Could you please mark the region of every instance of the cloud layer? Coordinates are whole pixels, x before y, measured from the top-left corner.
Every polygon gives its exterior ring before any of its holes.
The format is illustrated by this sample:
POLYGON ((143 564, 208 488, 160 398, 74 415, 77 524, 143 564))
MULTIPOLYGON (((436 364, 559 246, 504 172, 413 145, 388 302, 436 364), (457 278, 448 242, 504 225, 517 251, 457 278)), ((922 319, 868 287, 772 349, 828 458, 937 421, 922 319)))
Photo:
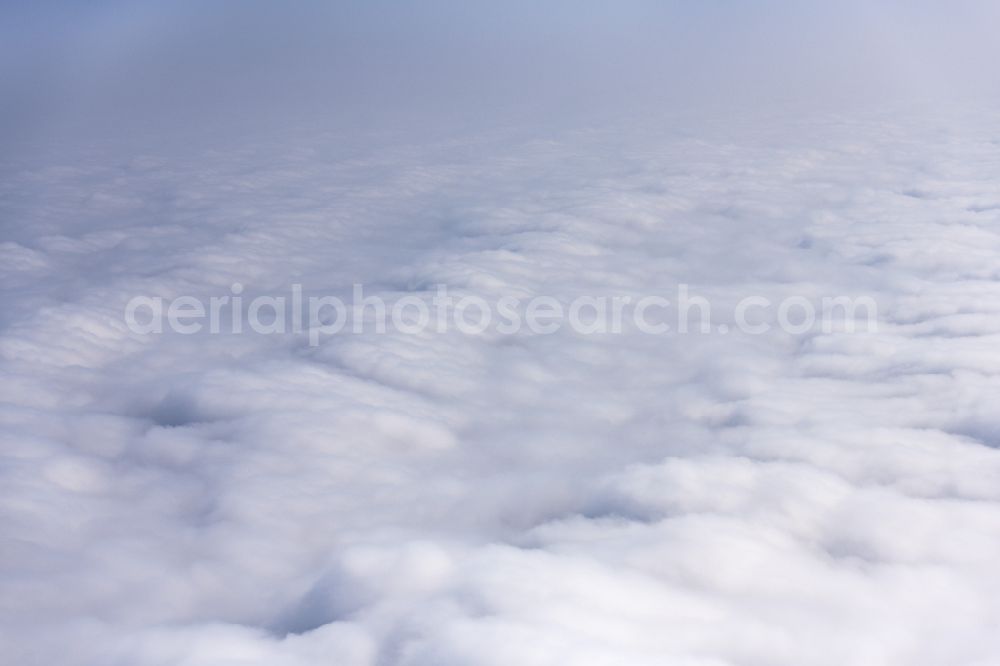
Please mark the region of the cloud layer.
POLYGON ((701 126, 695 134, 664 121, 524 137, 502 132, 358 151, 339 135, 287 134, 187 161, 156 155, 25 168, 8 181, 5 216, 24 221, 4 244, 4 578, 5 651, 24 663, 109 664, 340 664, 679 663, 988 663, 995 658, 1000 514, 997 397, 997 175, 995 127, 974 118, 918 120, 870 117, 816 119, 790 130, 701 126), (122 322, 123 302, 136 293, 213 295, 240 281, 259 294, 284 289, 293 279, 334 294, 362 281, 383 295, 426 294, 433 283, 489 298, 502 294, 666 293, 683 280, 723 303, 751 294, 869 293, 883 305, 878 334, 584 335, 342 334, 310 348, 303 335, 135 336, 122 322))
MULTIPOLYGON (((798 75, 761 73, 793 50, 794 25, 820 26, 825 13, 781 7, 779 27, 746 10, 659 10, 634 2, 635 16, 584 11, 559 30, 559 11, 538 19, 479 11, 441 24, 429 9, 416 33, 380 14, 331 10, 346 41, 324 46, 324 28, 304 29, 317 14, 272 17, 302 39, 240 40, 230 12, 198 13, 192 33, 167 30, 189 14, 152 5, 117 19, 95 11, 68 35, 120 35, 118 40, 63 43, 95 58, 73 73, 59 56, 11 84, 19 103, 3 108, 12 149, 0 167, 0 478, 0 652, 17 663, 75 666, 654 664, 698 665, 991 664, 1000 659, 1000 415, 1000 263, 1000 129, 989 106, 883 106, 879 110, 736 107, 698 95, 694 81, 675 105, 613 97, 652 75, 610 84, 652 48, 655 20, 754 45, 771 29, 785 39, 748 68, 778 89, 798 75), (710 299, 722 319, 742 297, 867 295, 879 303, 878 332, 583 334, 564 328, 551 335, 344 333, 310 346, 307 334, 136 335, 122 318, 130 297, 224 296, 237 281, 252 295, 286 293, 291 284, 346 298, 355 282, 387 299, 433 296, 435 284, 492 301, 502 296, 672 295, 683 282, 710 299), (549 87, 606 37, 622 60, 573 85, 549 87), (398 56, 361 65, 350 58, 392 41, 393 30, 430 65, 401 70, 398 56), (545 112, 496 110, 477 94, 550 90, 545 112), (348 90, 353 116, 310 88, 324 67, 300 68, 320 54, 335 60, 327 93, 348 90), (144 56, 149 88, 133 87, 137 74, 110 68, 125 41, 144 56), (554 113, 570 91, 615 100, 568 116, 554 113), (171 104, 166 73, 193 73, 203 55, 205 79, 181 81, 171 104), (251 99, 261 102, 250 132, 232 108, 251 99), (432 81, 433 65, 470 50, 477 54, 432 81), (483 71, 510 75, 509 88, 476 83, 483 71), (510 33, 552 50, 513 52, 510 33), (413 72, 418 93, 381 85, 413 72), (273 103, 271 92, 307 90, 292 104, 273 103), (220 91, 225 71, 251 78, 220 91), (453 100, 462 108, 444 122, 439 110, 453 100), (137 36, 160 34, 163 51, 137 36), (633 51, 622 40, 642 24, 633 51), (262 48, 258 69, 242 58, 262 48), (402 111, 390 101, 424 100, 402 111)), ((917 6, 909 16, 914 32, 933 30, 935 11, 917 6)), ((253 37, 272 15, 262 8, 244 18, 253 37)), ((987 10, 975 3, 958 3, 967 23, 987 10)), ((982 53, 983 43, 970 37, 958 60, 982 53)), ((681 73, 730 72, 725 60, 681 73)))

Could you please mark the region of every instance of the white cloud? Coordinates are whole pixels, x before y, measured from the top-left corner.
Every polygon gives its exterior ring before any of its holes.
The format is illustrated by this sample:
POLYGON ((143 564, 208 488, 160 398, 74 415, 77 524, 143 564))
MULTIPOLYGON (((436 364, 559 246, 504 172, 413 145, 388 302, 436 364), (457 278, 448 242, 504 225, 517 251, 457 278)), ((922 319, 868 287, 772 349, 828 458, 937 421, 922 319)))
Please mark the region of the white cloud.
POLYGON ((1000 451, 997 257, 1000 204, 997 124, 989 115, 891 111, 764 115, 759 109, 745 114, 619 113, 613 121, 491 123, 415 132, 387 125, 364 131, 278 113, 281 130, 182 140, 171 130, 128 146, 38 145, 3 166, 0 341, 0 652, 19 664, 109 665, 658 664, 990 664, 1000 659, 994 623, 1000 614, 1000 451), (341 332, 310 346, 307 333, 140 336, 127 329, 122 314, 131 296, 228 296, 238 281, 246 297, 287 294, 292 284, 349 300, 354 283, 383 298, 433 297, 436 284, 480 298, 674 295, 680 282, 713 302, 713 321, 727 321, 741 297, 866 295, 879 303, 877 332, 724 333, 582 335, 564 327, 551 335, 341 332))

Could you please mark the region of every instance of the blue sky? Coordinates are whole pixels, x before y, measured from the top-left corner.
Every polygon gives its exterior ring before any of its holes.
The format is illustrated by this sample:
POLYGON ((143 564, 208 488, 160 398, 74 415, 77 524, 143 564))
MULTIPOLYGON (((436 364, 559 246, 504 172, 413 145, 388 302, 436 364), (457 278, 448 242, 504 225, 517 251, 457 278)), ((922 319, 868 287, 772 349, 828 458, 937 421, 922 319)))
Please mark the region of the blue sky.
POLYGON ((997 10, 987 2, 756 2, 567 2, 466 3, 439 1, 429 2, 248 3, 244 2, 40 3, 5 7, 0 47, 4 94, 2 130, 7 136, 41 123, 145 118, 155 126, 181 116, 206 123, 261 119, 294 112, 332 114, 353 118, 437 114, 502 118, 503 109, 526 109, 541 116, 599 108, 613 112, 644 104, 696 107, 707 104, 743 106, 810 104, 815 106, 876 103, 887 98, 911 98, 934 102, 995 92, 997 49, 989 26, 996 26, 997 10))

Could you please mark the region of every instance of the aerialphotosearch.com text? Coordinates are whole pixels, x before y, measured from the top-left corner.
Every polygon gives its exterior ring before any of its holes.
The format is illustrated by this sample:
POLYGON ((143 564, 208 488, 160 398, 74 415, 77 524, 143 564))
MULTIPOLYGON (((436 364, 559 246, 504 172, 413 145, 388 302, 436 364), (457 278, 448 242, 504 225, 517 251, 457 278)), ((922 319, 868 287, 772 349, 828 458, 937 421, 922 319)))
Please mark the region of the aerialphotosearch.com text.
POLYGON ((439 285, 432 291, 391 294, 365 294, 364 285, 354 284, 349 297, 305 294, 301 284, 293 284, 286 294, 248 295, 243 285, 236 282, 227 293, 202 298, 186 295, 170 298, 142 295, 131 298, 124 309, 124 322, 133 333, 147 335, 169 331, 180 334, 304 334, 313 347, 330 335, 397 332, 405 334, 444 333, 454 330, 466 335, 528 333, 547 336, 567 327, 576 333, 587 335, 632 333, 657 334, 679 333, 764 334, 777 328, 792 335, 817 331, 876 332, 878 317, 877 301, 868 296, 827 296, 812 299, 798 294, 777 299, 758 295, 748 295, 721 311, 704 296, 693 294, 688 284, 680 284, 670 298, 661 294, 635 295, 585 295, 568 299, 545 295, 522 297, 507 295, 490 300, 474 294, 449 292, 447 285, 439 285))

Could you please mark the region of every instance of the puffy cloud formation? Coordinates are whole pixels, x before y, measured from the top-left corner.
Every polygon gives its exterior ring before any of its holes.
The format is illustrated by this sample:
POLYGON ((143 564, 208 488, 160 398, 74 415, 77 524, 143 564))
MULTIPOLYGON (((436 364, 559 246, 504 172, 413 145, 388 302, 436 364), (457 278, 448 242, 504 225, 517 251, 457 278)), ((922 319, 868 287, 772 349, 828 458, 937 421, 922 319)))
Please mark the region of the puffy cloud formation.
MULTIPOLYGON (((424 123, 426 108, 394 122, 282 112, 230 133, 187 123, 210 111, 205 92, 175 127, 158 116, 149 135, 140 122, 166 72, 196 70, 169 34, 145 53, 156 76, 139 89, 91 42, 63 44, 94 54, 70 79, 121 85, 75 93, 52 83, 53 60, 34 64, 52 90, 15 80, 22 106, 4 107, 4 128, 32 128, 0 166, 0 436, 0 654, 12 664, 82 666, 397 666, 611 664, 702 666, 998 663, 1000 604, 1000 263, 1000 126, 989 108, 803 112, 645 106, 582 117, 491 115, 456 125, 424 123), (673 295, 682 282, 712 302, 713 322, 730 323, 734 304, 746 297, 870 296, 878 305, 878 330, 740 331, 586 334, 564 327, 551 334, 345 331, 310 344, 309 332, 138 335, 124 321, 125 304, 135 296, 210 298, 231 293, 235 282, 254 295, 287 295, 290 285, 348 299, 354 283, 387 300, 433 297, 435 284, 494 303, 499 298, 673 295), (94 108, 34 114, 48 100, 87 99, 129 103, 133 123, 119 132, 92 123, 94 108), (80 121, 95 135, 72 136, 80 121)), ((266 80, 319 51, 279 32, 261 47, 266 80)), ((511 66, 487 16, 473 22, 496 41, 443 78, 464 81, 498 58, 512 72, 529 70, 531 53, 511 66)), ((229 58, 209 58, 205 79, 178 83, 186 96, 242 67, 248 44, 229 58)), ((101 25, 120 39, 162 22, 153 5, 101 25)), ((540 63, 556 73, 586 50, 557 39, 540 63)), ((354 42, 334 45, 336 86, 349 86, 354 42)), ((473 30, 424 55, 436 64, 480 39, 473 30)), ((186 38, 200 48, 213 40, 216 16, 186 38)), ((573 22, 574 34, 590 34, 609 18, 599 14, 573 22)), ((934 13, 918 2, 912 30, 927 30, 934 13)), ((548 44, 549 16, 527 44, 548 44)), ((389 57, 361 73, 396 71, 389 57)), ((379 91, 357 93, 381 113, 379 91)), ((435 88, 432 109, 452 97, 435 88)), ((711 12, 684 20, 711 24, 711 12)))
POLYGON ((3 610, 5 653, 21 664, 683 664, 990 664, 1000 653, 994 625, 1000 609, 1000 456, 997 452, 998 212, 997 129, 981 118, 830 117, 801 124, 792 132, 704 125, 694 134, 662 120, 528 137, 504 132, 351 151, 344 137, 303 131, 186 159, 156 155, 21 167, 7 179, 4 217, 20 221, 3 245, 3 610), (746 295, 868 293, 881 304, 878 332, 579 334, 343 333, 308 346, 305 334, 135 335, 121 315, 131 295, 223 294, 238 280, 252 293, 281 293, 291 281, 337 294, 359 281, 386 298, 429 294, 434 283, 489 299, 505 294, 665 293, 685 281, 723 305, 746 295))

